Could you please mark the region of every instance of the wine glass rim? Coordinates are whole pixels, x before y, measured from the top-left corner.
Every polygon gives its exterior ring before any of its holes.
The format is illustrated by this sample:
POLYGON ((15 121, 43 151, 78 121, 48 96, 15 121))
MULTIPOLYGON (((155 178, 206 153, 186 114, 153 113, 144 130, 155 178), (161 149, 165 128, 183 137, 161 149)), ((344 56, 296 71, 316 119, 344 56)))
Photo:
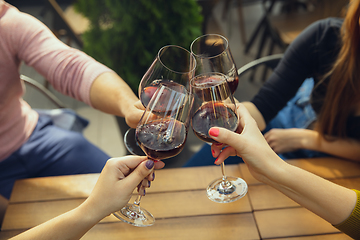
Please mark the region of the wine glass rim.
POLYGON ((196 60, 193 54, 188 50, 180 46, 176 45, 166 45, 162 47, 161 47, 157 54, 157 57, 159 61, 164 67, 170 71, 174 72, 175 73, 183 74, 187 74, 195 71, 196 67, 196 60), (190 71, 182 72, 176 71, 166 66, 164 62, 161 60, 161 56, 160 55, 162 51, 166 48, 170 48, 171 47, 175 47, 183 50, 189 53, 190 58, 192 58, 193 62, 194 65, 192 69, 188 70, 190 71))
POLYGON ((208 73, 204 73, 194 76, 190 81, 190 83, 191 87, 200 88, 209 88, 209 85, 206 86, 196 85, 193 84, 194 80, 200 77, 208 75, 213 76, 220 76, 221 78, 220 80, 215 83, 213 81, 212 84, 210 87, 215 87, 220 85, 224 83, 222 82, 227 82, 228 80, 228 76, 222 73, 218 72, 206 72, 208 73))
POLYGON ((229 47, 229 43, 227 38, 219 34, 211 34, 213 33, 209 34, 202 35, 193 40, 190 46, 190 50, 191 54, 199 58, 203 58, 203 59, 207 58, 210 59, 215 58, 219 56, 225 52, 229 47), (216 55, 208 57, 203 57, 203 54, 195 54, 193 50, 193 45, 200 39, 209 36, 216 36, 224 40, 225 44, 225 49, 220 53, 216 55))

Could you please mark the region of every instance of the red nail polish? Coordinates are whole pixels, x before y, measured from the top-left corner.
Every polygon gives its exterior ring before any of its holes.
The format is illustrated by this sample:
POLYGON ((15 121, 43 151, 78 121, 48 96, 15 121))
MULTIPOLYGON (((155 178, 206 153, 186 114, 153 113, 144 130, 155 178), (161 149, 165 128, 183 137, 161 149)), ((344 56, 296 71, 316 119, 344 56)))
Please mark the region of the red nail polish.
POLYGON ((209 132, 210 135, 216 137, 219 135, 219 129, 217 128, 211 128, 209 132))
POLYGON ((215 152, 216 151, 212 150, 212 154, 214 157, 215 152))
POLYGON ((217 164, 218 158, 217 158, 214 163, 215 164, 217 164))

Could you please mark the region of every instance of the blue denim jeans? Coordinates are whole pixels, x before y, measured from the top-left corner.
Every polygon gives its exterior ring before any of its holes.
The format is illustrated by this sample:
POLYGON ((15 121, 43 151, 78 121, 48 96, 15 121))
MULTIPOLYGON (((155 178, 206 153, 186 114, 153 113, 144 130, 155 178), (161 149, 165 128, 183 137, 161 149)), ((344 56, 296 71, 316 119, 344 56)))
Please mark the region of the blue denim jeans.
MULTIPOLYGON (((316 114, 312 108, 310 102, 310 95, 314 85, 314 80, 311 78, 307 78, 303 83, 296 94, 278 114, 268 123, 266 129, 262 132, 265 133, 273 128, 279 128, 283 129, 292 128, 308 128, 316 119, 316 114)), ((183 167, 211 165, 214 164, 215 158, 212 157, 210 145, 204 144, 203 148, 191 157, 187 163, 183 167)), ((327 156, 329 155, 319 152, 302 149, 292 152, 284 153, 279 155, 282 159, 303 158, 311 158, 316 157, 327 156)), ((235 156, 234 157, 230 157, 224 162, 227 164, 236 164, 244 161, 239 157, 235 156)))
POLYGON ((81 133, 61 128, 55 125, 52 118, 49 116, 41 114, 35 129, 27 141, 20 148, 7 158, 0 162, 0 194, 9 199, 15 181, 18 179, 36 177, 77 174, 94 173, 100 173, 109 157, 108 155, 84 138, 81 133))

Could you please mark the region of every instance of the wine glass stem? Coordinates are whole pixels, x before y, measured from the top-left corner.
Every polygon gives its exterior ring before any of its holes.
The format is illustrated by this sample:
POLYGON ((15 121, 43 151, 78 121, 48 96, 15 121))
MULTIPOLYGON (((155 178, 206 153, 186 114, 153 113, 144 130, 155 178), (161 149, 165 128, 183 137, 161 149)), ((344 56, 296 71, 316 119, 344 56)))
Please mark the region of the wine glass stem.
POLYGON ((221 164, 222 178, 223 182, 226 182, 227 180, 227 178, 225 172, 225 165, 223 161, 221 164))
POLYGON ((140 206, 140 202, 142 197, 143 196, 139 194, 136 199, 135 198, 134 205, 136 205, 138 208, 140 206))

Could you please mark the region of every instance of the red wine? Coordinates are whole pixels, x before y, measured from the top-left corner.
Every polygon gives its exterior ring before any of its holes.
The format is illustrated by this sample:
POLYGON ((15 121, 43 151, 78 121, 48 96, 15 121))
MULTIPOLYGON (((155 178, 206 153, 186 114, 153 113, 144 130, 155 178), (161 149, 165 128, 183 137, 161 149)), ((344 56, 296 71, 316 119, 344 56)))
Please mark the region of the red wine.
POLYGON ((235 77, 229 77, 227 81, 228 81, 229 87, 232 94, 234 94, 234 93, 236 90, 238 86, 239 81, 239 77, 237 76, 235 77))
POLYGON ((187 136, 187 130, 185 126, 182 122, 172 119, 162 119, 160 120, 155 120, 144 125, 139 126, 136 130, 136 139, 140 146, 149 158, 155 160, 159 160, 169 158, 175 156, 180 153, 184 146, 187 136))
MULTIPOLYGON (((146 107, 150 101, 151 98, 158 88, 160 84, 161 82, 161 84, 170 88, 174 90, 179 92, 186 93, 186 88, 182 85, 178 83, 174 82, 170 80, 166 80, 162 79, 163 80, 158 79, 160 80, 155 80, 148 86, 143 89, 140 95, 140 99, 144 107, 146 107)), ((162 95, 163 98, 167 98, 166 93, 163 97, 162 95)))
POLYGON ((214 102, 208 102, 202 106, 197 110, 192 118, 191 124, 194 132, 197 137, 206 142, 213 143, 218 143, 209 136, 208 132, 211 127, 221 127, 226 128, 232 131, 236 130, 238 124, 238 120, 236 115, 234 111, 226 106, 222 103, 214 102))
MULTIPOLYGON (((228 84, 228 82, 223 80, 216 75, 211 75, 209 76, 205 75, 201 75, 192 80, 192 84, 191 87, 197 87, 192 90, 192 92, 199 98, 204 100, 202 101, 214 101, 221 97, 223 99, 229 97, 230 93, 231 90, 226 91, 226 86, 224 86, 224 84, 228 84)), ((231 87, 229 86, 228 90, 231 87)))

